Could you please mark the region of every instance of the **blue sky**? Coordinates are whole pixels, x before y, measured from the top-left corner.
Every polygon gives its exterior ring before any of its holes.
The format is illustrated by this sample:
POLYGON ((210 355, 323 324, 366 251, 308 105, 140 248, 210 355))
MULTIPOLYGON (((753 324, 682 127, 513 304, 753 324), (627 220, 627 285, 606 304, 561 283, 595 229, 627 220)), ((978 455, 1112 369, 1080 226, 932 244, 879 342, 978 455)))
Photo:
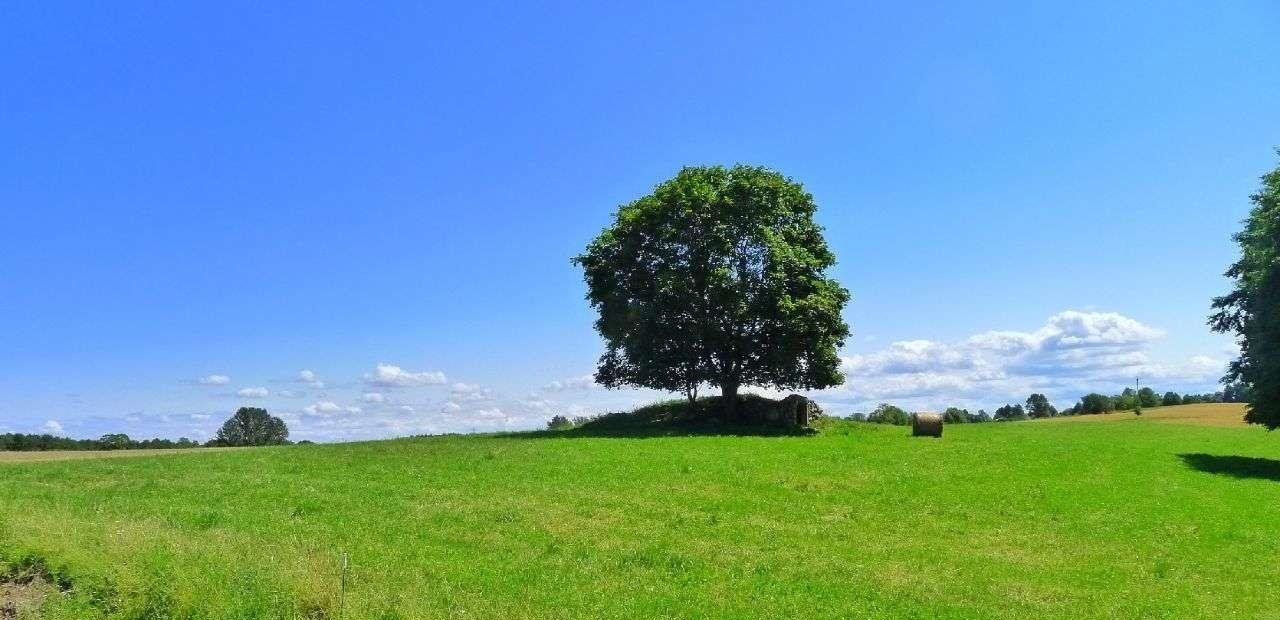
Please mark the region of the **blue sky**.
POLYGON ((0 431, 59 430, 78 437, 119 430, 138 436, 206 436, 236 407, 252 403, 287 417, 295 438, 332 439, 538 426, 550 415, 628 406, 660 395, 598 390, 584 381, 601 349, 571 256, 608 222, 615 205, 637 198, 684 165, 744 162, 771 166, 803 183, 820 204, 819 218, 840 261, 833 274, 852 291, 846 387, 814 395, 836 413, 864 410, 885 399, 924 409, 955 403, 988 409, 1037 389, 1068 406, 1084 389, 1117 390, 1139 373, 1159 389, 1210 390, 1233 351, 1231 340, 1205 329, 1208 300, 1228 287, 1220 274, 1235 254, 1231 239, 1260 175, 1280 160, 1280 7, 1271 2, 882 5, 810 4, 788 8, 708 3, 630 7, 405 4, 397 6, 224 3, 202 7, 120 3, 96 7, 35 3, 0 7, 0 431))

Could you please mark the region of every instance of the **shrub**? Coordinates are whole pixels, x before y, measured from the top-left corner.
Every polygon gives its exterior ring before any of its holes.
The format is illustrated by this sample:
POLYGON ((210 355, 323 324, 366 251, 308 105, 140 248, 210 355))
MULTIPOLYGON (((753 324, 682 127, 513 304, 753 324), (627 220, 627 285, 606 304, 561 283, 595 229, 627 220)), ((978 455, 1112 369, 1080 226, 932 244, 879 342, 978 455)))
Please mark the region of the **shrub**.
POLYGON ((966 423, 970 421, 972 417, 967 410, 955 407, 948 407, 943 414, 943 422, 946 424, 955 424, 966 423))
POLYGON ((909 424, 910 418, 906 411, 894 405, 886 403, 882 403, 875 408, 867 418, 868 422, 897 425, 905 425, 909 424))
POLYGON ((1012 405, 1006 404, 995 411, 994 420, 999 421, 1006 421, 1027 420, 1027 415, 1021 405, 1012 405))

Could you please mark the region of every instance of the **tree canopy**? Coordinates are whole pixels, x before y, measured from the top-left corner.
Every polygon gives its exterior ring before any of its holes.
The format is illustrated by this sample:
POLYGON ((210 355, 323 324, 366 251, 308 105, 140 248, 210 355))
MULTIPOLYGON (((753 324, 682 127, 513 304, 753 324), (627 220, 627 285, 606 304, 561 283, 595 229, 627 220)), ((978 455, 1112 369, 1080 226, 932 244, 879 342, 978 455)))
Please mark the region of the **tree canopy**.
POLYGON ((253 407, 242 407, 224 423, 218 431, 213 443, 226 446, 251 446, 283 444, 287 442, 288 434, 287 426, 280 418, 272 416, 264 409, 253 407))
POLYGON ((900 407, 886 403, 880 403, 867 417, 867 421, 875 423, 898 425, 907 425, 910 421, 910 417, 908 413, 900 407))
POLYGON ((1032 418, 1041 418, 1057 416, 1059 411, 1052 405, 1045 395, 1041 393, 1033 393, 1027 398, 1025 411, 1028 416, 1032 418))
POLYGON ((996 409, 993 420, 998 421, 1010 421, 1023 420, 1027 419, 1026 413, 1021 405, 1009 405, 1008 404, 996 409))
POLYGON ((731 409, 741 385, 761 385, 784 389, 820 389, 843 383, 837 352, 850 332, 841 315, 850 293, 824 274, 836 261, 813 217, 817 206, 801 185, 766 167, 687 167, 646 196, 619 207, 613 223, 572 260, 583 269, 590 302, 600 315, 595 325, 608 347, 599 361, 595 381, 610 388, 631 385, 684 393, 692 402, 702 384, 720 387, 731 409))
POLYGON ((1228 383, 1238 382, 1251 389, 1251 403, 1246 410, 1245 421, 1273 429, 1280 427, 1280 166, 1263 175, 1261 188, 1250 197, 1253 206, 1242 230, 1233 237, 1242 251, 1240 257, 1224 274, 1234 281, 1234 288, 1227 294, 1214 299, 1209 324, 1215 331, 1236 333, 1240 346, 1240 356, 1231 363, 1223 381, 1228 383))

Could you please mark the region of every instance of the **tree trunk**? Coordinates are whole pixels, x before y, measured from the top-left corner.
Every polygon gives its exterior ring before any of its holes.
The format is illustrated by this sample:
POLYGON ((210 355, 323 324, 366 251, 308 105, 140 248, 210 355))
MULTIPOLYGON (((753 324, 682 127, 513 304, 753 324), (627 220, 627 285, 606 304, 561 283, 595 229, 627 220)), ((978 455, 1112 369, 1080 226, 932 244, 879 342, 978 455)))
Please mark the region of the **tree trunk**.
POLYGON ((728 421, 736 422, 738 406, 738 395, 739 383, 735 381, 731 382, 726 382, 721 385, 723 406, 728 421))

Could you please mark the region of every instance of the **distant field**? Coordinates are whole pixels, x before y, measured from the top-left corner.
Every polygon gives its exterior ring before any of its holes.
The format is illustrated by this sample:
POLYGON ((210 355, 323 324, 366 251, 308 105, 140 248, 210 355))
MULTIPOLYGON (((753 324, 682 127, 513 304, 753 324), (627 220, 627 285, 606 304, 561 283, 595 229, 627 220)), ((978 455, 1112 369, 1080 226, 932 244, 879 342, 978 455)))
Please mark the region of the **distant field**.
POLYGON ((44 618, 460 618, 727 617, 1107 618, 1280 617, 1274 567, 1280 564, 1280 437, 1252 427, 1168 423, 1203 415, 1188 407, 1153 410, 1139 419, 1098 415, 1110 423, 1015 423, 948 426, 943 439, 910 438, 905 428, 841 422, 812 437, 567 438, 541 435, 452 437, 64 461, 0 463, 0 565, 44 565, 71 590, 43 597, 44 618), (340 557, 350 556, 345 604, 340 604, 340 557))
MULTIPOLYGON (((1143 412, 1140 419, 1174 423, 1214 426, 1243 427, 1249 426, 1243 421, 1244 405, 1232 403, 1215 403, 1149 408, 1143 412)), ((1041 420, 1047 422, 1129 421, 1139 419, 1132 411, 1107 414, 1059 417, 1041 420)))

